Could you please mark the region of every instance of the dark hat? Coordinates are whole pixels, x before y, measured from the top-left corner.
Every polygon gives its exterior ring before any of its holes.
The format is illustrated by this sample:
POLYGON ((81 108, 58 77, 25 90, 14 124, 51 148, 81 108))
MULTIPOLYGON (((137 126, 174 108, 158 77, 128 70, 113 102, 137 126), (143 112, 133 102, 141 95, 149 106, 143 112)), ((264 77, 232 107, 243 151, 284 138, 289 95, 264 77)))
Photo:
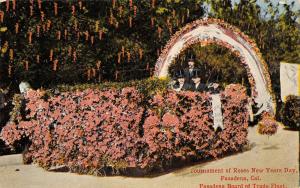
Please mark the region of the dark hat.
POLYGON ((184 75, 182 70, 179 70, 176 75, 177 78, 184 78, 184 75))
POLYGON ((187 62, 195 62, 193 58, 189 58, 187 62))
POLYGON ((198 70, 194 70, 193 73, 192 78, 200 78, 200 72, 198 70))
POLYGON ((194 62, 193 54, 191 54, 189 59, 188 60, 189 63, 191 61, 194 62))

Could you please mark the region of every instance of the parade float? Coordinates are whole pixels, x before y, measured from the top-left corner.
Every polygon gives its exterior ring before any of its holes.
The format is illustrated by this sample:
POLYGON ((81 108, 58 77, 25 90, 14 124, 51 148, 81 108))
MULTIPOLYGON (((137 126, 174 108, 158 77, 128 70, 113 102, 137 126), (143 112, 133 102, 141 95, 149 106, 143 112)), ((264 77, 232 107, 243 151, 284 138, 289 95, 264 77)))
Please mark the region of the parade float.
POLYGON ((211 98, 208 93, 198 93, 186 91, 178 93, 170 90, 158 91, 151 96, 146 97, 134 87, 127 87, 120 89, 88 89, 81 91, 62 92, 57 95, 48 94, 43 91, 28 91, 25 97, 27 102, 24 116, 20 113, 4 127, 1 136, 10 145, 27 136, 31 144, 24 154, 24 159, 27 163, 34 162, 48 169, 59 166, 65 166, 73 172, 93 174, 98 175, 139 173, 139 175, 166 169, 177 163, 196 161, 212 158, 219 158, 229 153, 241 151, 247 143, 248 112, 246 107, 248 100, 244 87, 237 85, 229 85, 221 94, 224 129, 215 130, 212 115, 211 98))
MULTIPOLYGON (((25 163, 36 163, 45 168, 50 169, 63 167, 73 172, 98 175, 119 174, 147 174, 164 170, 180 164, 209 159, 216 159, 232 153, 243 151, 248 144, 247 140, 249 112, 249 101, 253 101, 259 110, 255 114, 263 116, 260 128, 262 134, 272 134, 276 132, 277 125, 274 119, 276 104, 274 100, 268 68, 255 44, 249 37, 233 26, 217 19, 201 19, 190 23, 174 34, 160 54, 156 64, 153 77, 118 87, 93 84, 82 87, 68 87, 52 89, 28 89, 24 94, 14 96, 14 108, 11 114, 11 118, 1 132, 1 138, 13 148, 19 142, 26 142, 26 149, 23 155, 25 163), (213 44, 221 45, 229 49, 239 57, 248 74, 249 82, 251 86, 251 96, 247 96, 245 87, 238 84, 230 84, 217 94, 217 106, 213 100, 215 96, 208 92, 174 91, 168 88, 168 68, 178 54, 190 46, 197 43, 202 45, 213 44)), ((77 31, 78 40, 85 40, 93 45, 94 40, 102 40, 102 30, 97 29, 97 35, 92 35, 87 31, 77 31)), ((56 72, 60 65, 58 60, 53 57, 53 49, 51 49, 49 57, 51 64, 52 71, 56 72)), ((97 60, 97 68, 89 68, 87 72, 88 80, 95 76, 100 67, 97 60)), ((30 45, 33 41, 31 36, 39 35, 42 30, 30 31, 26 37, 30 45)), ((53 29, 50 22, 45 20, 43 32, 49 32, 53 29)), ((76 51, 71 47, 70 57, 71 61, 76 62, 76 51)), ((62 41, 61 31, 54 31, 56 40, 62 41)), ((10 60, 14 59, 14 50, 7 46, 10 60)), ((23 65, 27 72, 30 64, 24 60, 23 65)), ((72 5, 72 15, 76 14, 76 6, 72 5)), ((8 69, 11 74, 13 64, 9 64, 8 69)), ((54 10, 57 15, 57 3, 54 10)), ((72 25, 76 30, 76 22, 72 25)), ((17 25, 14 32, 18 33, 17 25)), ((127 59, 131 57, 129 52, 127 59)))

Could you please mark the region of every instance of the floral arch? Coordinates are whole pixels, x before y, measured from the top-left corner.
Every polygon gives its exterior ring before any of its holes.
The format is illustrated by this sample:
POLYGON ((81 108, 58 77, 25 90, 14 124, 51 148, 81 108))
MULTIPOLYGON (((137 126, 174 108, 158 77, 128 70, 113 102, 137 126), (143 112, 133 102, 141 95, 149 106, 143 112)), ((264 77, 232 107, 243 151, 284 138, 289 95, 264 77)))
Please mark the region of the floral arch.
POLYGON ((237 28, 219 19, 200 19, 188 24, 179 31, 175 33, 165 47, 157 61, 155 68, 155 77, 164 78, 168 76, 168 68, 176 57, 183 51, 193 44, 199 43, 204 46, 213 43, 223 46, 229 49, 240 58, 242 63, 246 69, 251 87, 252 96, 259 109, 257 113, 266 112, 273 114, 275 113, 276 106, 275 99, 271 86, 271 81, 268 68, 255 42, 237 28))

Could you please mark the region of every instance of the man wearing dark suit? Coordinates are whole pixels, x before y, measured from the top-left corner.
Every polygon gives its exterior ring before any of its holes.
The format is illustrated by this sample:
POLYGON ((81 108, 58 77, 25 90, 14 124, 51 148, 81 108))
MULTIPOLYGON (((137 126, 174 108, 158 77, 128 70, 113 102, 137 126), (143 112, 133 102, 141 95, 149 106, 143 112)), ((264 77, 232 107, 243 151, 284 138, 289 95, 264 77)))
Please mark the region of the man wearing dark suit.
POLYGON ((194 73, 197 69, 195 69, 195 63, 193 59, 189 59, 188 62, 188 67, 184 70, 184 74, 187 84, 188 82, 191 86, 193 84, 192 77, 193 79, 194 73))
POLYGON ((192 81, 193 83, 192 90, 199 92, 203 92, 207 90, 206 85, 202 83, 201 84, 201 79, 198 71, 194 71, 193 74, 192 81))
POLYGON ((191 85, 188 83, 187 82, 182 70, 181 70, 177 73, 176 77, 177 79, 177 83, 176 83, 172 86, 172 90, 173 89, 176 91, 189 90, 191 89, 191 85))

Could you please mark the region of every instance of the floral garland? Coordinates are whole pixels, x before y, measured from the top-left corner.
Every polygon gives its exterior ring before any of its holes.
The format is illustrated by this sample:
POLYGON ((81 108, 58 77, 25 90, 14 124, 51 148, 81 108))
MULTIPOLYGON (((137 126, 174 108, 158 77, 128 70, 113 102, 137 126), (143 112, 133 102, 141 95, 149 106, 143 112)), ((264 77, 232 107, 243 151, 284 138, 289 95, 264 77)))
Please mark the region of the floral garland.
MULTIPOLYGON (((173 35, 162 51, 159 57, 155 66, 155 75, 158 76, 161 69, 162 68, 170 50, 178 41, 179 38, 184 35, 196 28, 203 25, 216 24, 218 25, 220 29, 228 31, 235 33, 244 40, 248 43, 255 52, 259 60, 262 65, 263 71, 264 76, 266 80, 268 92, 272 95, 273 103, 276 104, 274 100, 275 100, 275 95, 272 89, 271 81, 267 65, 262 56, 259 49, 254 41, 248 36, 241 31, 236 27, 219 19, 209 18, 205 19, 197 20, 188 24, 180 30, 173 35)), ((252 90, 252 95, 253 97, 257 96, 256 88, 254 79, 244 58, 237 50, 234 50, 233 46, 228 43, 228 42, 217 39, 207 39, 205 40, 197 38, 188 41, 180 50, 180 54, 182 52, 192 45, 197 43, 201 43, 201 45, 205 45, 214 43, 225 47, 229 49, 236 55, 240 58, 247 71, 249 82, 251 86, 252 90)))

